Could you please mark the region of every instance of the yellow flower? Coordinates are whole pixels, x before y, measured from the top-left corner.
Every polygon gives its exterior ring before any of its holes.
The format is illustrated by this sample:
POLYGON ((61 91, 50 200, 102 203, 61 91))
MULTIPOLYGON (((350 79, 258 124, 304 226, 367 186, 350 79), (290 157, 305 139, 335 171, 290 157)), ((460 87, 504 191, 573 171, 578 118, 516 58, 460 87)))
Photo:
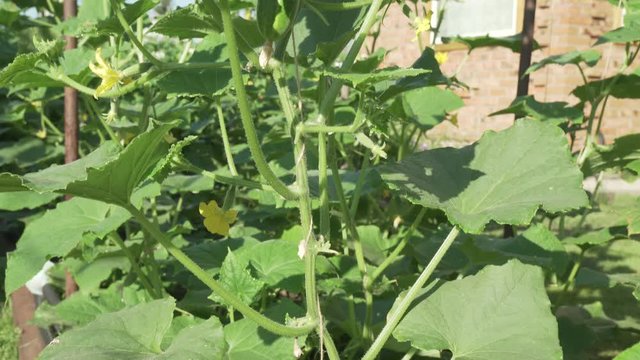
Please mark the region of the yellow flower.
POLYGON ((202 201, 199 205, 199 212, 204 218, 204 224, 208 231, 214 234, 219 234, 225 236, 229 235, 230 224, 234 223, 236 221, 237 211, 232 209, 225 211, 218 206, 217 202, 212 200, 207 204, 202 201))
POLYGON ((35 135, 39 138, 41 139, 45 139, 47 135, 47 133, 46 129, 43 128, 38 131, 37 131, 35 135))
POLYGON ((112 68, 103 58, 101 54, 101 48, 97 48, 95 55, 95 60, 97 64, 89 63, 89 67, 94 74, 101 78, 102 82, 95 91, 94 97, 97 99, 99 96, 115 86, 120 82, 124 80, 125 76, 120 72, 112 68))
POLYGON ((436 52, 435 54, 435 58, 439 65, 443 65, 448 59, 448 54, 444 52, 436 52))
POLYGON ((414 26, 416 35, 418 35, 422 33, 430 31, 431 24, 430 23, 430 19, 426 17, 424 18, 415 18, 414 21, 414 26))

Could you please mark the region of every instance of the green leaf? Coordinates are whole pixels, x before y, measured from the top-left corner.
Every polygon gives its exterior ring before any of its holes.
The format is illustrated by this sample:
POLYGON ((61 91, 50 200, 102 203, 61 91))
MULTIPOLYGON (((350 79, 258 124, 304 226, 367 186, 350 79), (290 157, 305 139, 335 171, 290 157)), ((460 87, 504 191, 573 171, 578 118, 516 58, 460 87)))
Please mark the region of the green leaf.
MULTIPOLYGON (((174 71, 169 74, 158 81, 158 86, 169 94, 198 95, 206 95, 211 96, 223 92, 229 85, 231 78, 231 73, 229 68, 216 68, 214 69, 194 69, 174 71)), ((228 61, 228 56, 226 42, 223 35, 219 34, 211 34, 204 38, 202 42, 198 45, 194 54, 187 62, 187 64, 195 64, 205 62, 217 62, 222 63, 228 61)))
POLYGON ((300 292, 303 290, 304 278, 304 262, 297 256, 299 239, 292 241, 280 240, 271 240, 262 242, 253 247, 249 253, 249 260, 251 264, 256 270, 258 278, 273 288, 284 289, 293 292, 300 292))
MULTIPOLYGON (((138 18, 147 14, 147 12, 157 6, 161 2, 158 0, 139 0, 131 4, 127 4, 122 8, 122 12, 127 24, 131 25, 138 18)), ((115 15, 98 22, 95 28, 97 30, 97 34, 102 35, 114 34, 118 35, 122 34, 123 30, 119 21, 115 15)))
POLYGON ((209 191, 214 188, 214 183, 213 179, 200 175, 188 175, 174 174, 167 177, 162 183, 162 190, 173 194, 178 193, 197 193, 205 191, 209 191))
POLYGON ((451 83, 449 79, 444 76, 435 57, 435 51, 430 48, 426 48, 418 59, 411 66, 412 69, 419 69, 428 70, 429 72, 417 76, 404 78, 394 82, 388 82, 387 87, 380 87, 379 92, 380 93, 379 97, 382 102, 390 99, 403 92, 428 86, 443 85, 451 83))
POLYGON ((367 85, 382 81, 402 79, 402 78, 415 76, 425 74, 431 71, 424 69, 402 68, 391 67, 389 68, 378 69, 368 73, 349 73, 343 72, 337 69, 325 69, 323 74, 331 77, 337 79, 345 80, 353 85, 353 87, 357 87, 360 85, 367 85))
POLYGON ((585 176, 589 176, 594 175, 602 171, 610 169, 614 169, 619 172, 634 161, 640 160, 640 133, 621 136, 615 139, 612 145, 596 145, 594 149, 586 159, 582 169, 585 176))
POLYGON ((129 260, 122 251, 119 249, 115 251, 106 251, 91 259, 85 259, 69 258, 65 259, 64 264, 75 280, 81 292, 88 293, 96 292, 100 287, 103 281, 107 280, 115 269, 119 269, 126 273, 129 272, 131 265, 129 260))
POLYGON ((138 297, 141 291, 128 286, 123 288, 120 283, 115 283, 107 289, 102 289, 92 294, 81 292, 77 292, 54 306, 43 303, 38 307, 34 316, 34 321, 37 325, 46 327, 54 324, 72 326, 82 326, 87 324, 94 320, 100 315, 121 310, 128 305, 132 306, 139 304, 138 297))
POLYGON ((33 138, 23 138, 22 140, 13 142, 0 142, 0 165, 15 164, 21 168, 28 168, 28 167, 60 158, 64 150, 62 146, 52 146, 39 139, 33 138))
POLYGON ((430 86, 408 91, 403 93, 401 99, 405 116, 420 126, 423 130, 427 130, 444 121, 447 114, 460 108, 464 105, 462 99, 450 90, 434 86, 430 86), (429 102, 424 100, 429 98, 429 102))
POLYGON ((19 18, 21 9, 12 2, 4 1, 0 3, 0 24, 5 26, 10 27, 13 22, 19 18))
POLYGON ((19 55, 8 65, 0 71, 0 87, 5 87, 11 84, 13 79, 18 75, 26 71, 29 71, 33 69, 38 61, 39 61, 43 58, 43 54, 37 53, 27 53, 19 55))
MULTIPOLYGON (((537 265, 547 269, 551 269, 558 274, 563 274, 567 267, 569 260, 568 256, 562 242, 545 226, 541 224, 532 225, 532 226, 520 235, 513 238, 504 239, 485 236, 473 236, 473 242, 480 250, 498 254, 500 260, 514 258, 528 264, 537 265)), ((478 252, 474 247, 469 255, 471 257, 476 256, 478 252)))
MULTIPOLYGON (((233 293, 241 299, 246 304, 251 304, 262 289, 264 285, 262 281, 255 279, 246 268, 246 263, 241 263, 236 257, 230 248, 220 270, 219 282, 229 291, 233 293)), ((214 293, 209 297, 213 300, 220 303, 225 303, 225 301, 214 293)))
MULTIPOLYGON (((461 43, 467 46, 470 52, 478 48, 485 47, 502 47, 507 48, 518 54, 521 50, 522 42, 522 36, 520 34, 510 36, 497 38, 488 35, 477 37, 463 37, 457 36, 453 38, 443 38, 443 42, 456 42, 461 43)), ((537 50, 541 48, 539 44, 534 39, 533 50, 537 50)))
POLYGON ((365 258, 375 265, 380 265, 386 258, 389 249, 395 245, 396 241, 392 241, 383 235, 379 227, 374 225, 363 225, 357 227, 357 231, 362 243, 363 251, 365 258))
POLYGON ((602 80, 592 81, 585 85, 581 85, 573 90, 571 93, 583 101, 587 101, 594 96, 602 96, 606 90, 609 92, 610 96, 620 99, 640 99, 640 74, 636 73, 610 77, 602 80))
POLYGON ((41 217, 29 223, 18 241, 16 250, 9 254, 5 284, 5 292, 11 293, 24 284, 39 271, 47 260, 55 256, 64 256, 76 246, 86 233, 93 233, 97 237, 102 237, 116 229, 131 216, 124 209, 97 201, 80 198, 74 198, 70 200, 59 203, 55 209, 49 210, 41 217))
POLYGON ((612 288, 618 285, 621 285, 629 287, 634 290, 640 287, 640 274, 634 273, 622 273, 608 274, 585 267, 581 267, 578 272, 575 279, 575 285, 579 287, 606 288, 612 288))
POLYGON ((613 360, 635 360, 640 358, 640 343, 637 343, 616 356, 613 360))
POLYGON ((637 14, 633 14, 630 16, 625 16, 624 21, 625 22, 624 26, 608 32, 604 34, 598 39, 594 45, 598 45, 608 43, 629 43, 633 42, 640 41, 640 18, 637 14))
MULTIPOLYGON (((293 351, 295 339, 282 337, 269 333, 258 327, 256 323, 248 319, 243 319, 226 325, 224 329, 224 336, 228 345, 227 360, 258 360, 289 359, 294 360, 293 351)), ((266 315, 274 320, 282 322, 287 316, 291 317, 304 316, 304 311, 289 300, 285 300, 267 311, 266 315)), ((297 339, 299 345, 303 347, 304 341, 304 336, 297 339)))
POLYGON ((22 179, 20 176, 9 173, 3 172, 5 173, 0 173, 0 192, 17 192, 29 190, 23 183, 22 179))
POLYGON ((400 341, 410 341, 413 346, 424 351, 449 349, 453 354, 453 358, 469 360, 562 359, 562 350, 559 345, 557 323, 550 310, 550 303, 545 291, 543 272, 538 268, 513 260, 502 266, 488 266, 475 275, 446 283, 409 311, 393 333, 394 337, 400 341))
POLYGON ((478 143, 460 149, 444 148, 417 153, 398 163, 385 164, 377 169, 390 188, 398 192, 412 202, 426 207, 443 209, 452 223, 458 225, 467 233, 480 233, 490 220, 503 224, 527 225, 540 207, 549 212, 561 212, 587 205, 588 201, 582 186, 582 176, 570 154, 567 141, 562 130, 552 125, 530 120, 518 120, 515 125, 505 131, 485 133, 478 143))
POLYGON ((281 8, 277 0, 260 0, 256 6, 256 17, 259 31, 263 37, 269 41, 274 41, 279 37, 280 33, 274 28, 274 24, 278 15, 280 12, 284 13, 284 8, 281 8))
POLYGON ((88 65, 93 59, 95 52, 89 49, 85 48, 79 48, 75 49, 67 50, 62 54, 64 55, 60 58, 60 64, 65 75, 76 75, 88 69, 88 65))
MULTIPOLYGON (((127 205, 133 190, 144 180, 151 175, 157 163, 165 156, 169 149, 169 144, 165 141, 164 136, 177 123, 169 123, 160 126, 136 137, 124 150, 120 151, 120 146, 113 142, 107 141, 94 151, 81 159, 65 165, 54 165, 38 172, 27 174, 22 177, 23 186, 38 192, 63 192, 83 197, 120 205, 127 205)), ((5 175, 7 186, 0 187, 1 191, 15 191, 16 180, 5 175)), ((0 177, 0 186, 3 182, 0 177)))
POLYGON ((537 120, 551 123, 555 125, 559 125, 564 124, 570 121, 575 124, 581 124, 583 121, 583 103, 572 106, 565 102, 553 102, 543 103, 536 101, 533 96, 523 96, 515 99, 507 108, 493 113, 488 116, 492 116, 506 114, 514 114, 516 118, 528 117, 537 120))
POLYGON ((581 246, 596 246, 605 244, 610 241, 614 240, 615 238, 620 236, 625 237, 626 234, 622 233, 619 228, 611 228, 607 227, 596 231, 590 231, 575 237, 568 237, 563 239, 564 244, 571 244, 581 246))
POLYGON ((175 304, 173 299, 163 299, 142 304, 113 313, 101 315, 94 321, 85 326, 67 331, 44 349, 40 358, 45 360, 77 358, 84 359, 148 359, 152 360, 183 358, 197 360, 214 359, 223 359, 226 348, 223 338, 223 329, 218 319, 212 318, 198 325, 185 328, 176 335, 169 347, 163 351, 161 344, 171 325, 175 304))
POLYGON ((567 64, 579 65, 583 63, 590 67, 595 66, 601 57, 600 52, 594 49, 590 49, 582 51, 574 51, 567 53, 548 57, 539 62, 535 63, 528 68, 525 74, 529 74, 539 70, 548 65, 554 64, 557 65, 569 65, 567 64))
POLYGON ((39 194, 34 192, 24 191, 18 192, 0 192, 0 210, 15 211, 25 209, 33 209, 42 206, 51 202, 60 196, 59 194, 49 193, 51 194, 39 194))
MULTIPOLYGON (((333 62, 351 38, 355 28, 359 22, 357 21, 361 13, 361 9, 350 10, 337 12, 322 12, 313 8, 309 4, 305 3, 300 10, 296 18, 292 29, 293 35, 296 39, 295 44, 290 41, 287 44, 287 53, 293 57, 295 52, 298 56, 306 57, 314 55, 319 56, 325 64, 329 64, 333 62), (294 53, 294 45, 296 48, 294 53)), ((334 0, 330 2, 338 2, 334 0)))
POLYGON ((203 14, 200 8, 195 4, 191 4, 185 7, 177 9, 168 13, 159 19, 149 30, 149 31, 165 35, 178 37, 182 39, 189 38, 202 38, 213 32, 220 32, 222 29, 214 22, 203 14))

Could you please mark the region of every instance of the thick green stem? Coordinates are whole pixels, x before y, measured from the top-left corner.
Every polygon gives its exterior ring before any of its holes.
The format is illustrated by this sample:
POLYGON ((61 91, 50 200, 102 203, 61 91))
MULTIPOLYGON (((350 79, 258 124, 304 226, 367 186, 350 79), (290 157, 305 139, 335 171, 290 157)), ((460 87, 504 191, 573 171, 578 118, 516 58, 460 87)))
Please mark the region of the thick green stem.
POLYGON ((298 188, 299 198, 298 197, 301 224, 303 236, 301 248, 304 251, 298 254, 303 257, 305 264, 305 295, 307 310, 307 316, 311 319, 315 320, 319 319, 319 309, 318 305, 315 273, 317 249, 315 236, 313 232, 313 222, 308 182, 306 157, 305 150, 305 143, 303 137, 298 133, 295 140, 295 145, 294 154, 296 161, 295 165, 296 171, 296 184, 298 188))
POLYGON ((360 8, 371 4, 372 0, 363 0, 347 1, 340 3, 333 3, 324 1, 312 0, 306 0, 308 3, 321 10, 330 11, 341 11, 360 8))
POLYGON ((365 181, 368 168, 370 164, 371 150, 367 149, 363 157, 363 162, 361 166, 356 184, 351 201, 349 211, 350 217, 355 219, 361 196, 363 186, 365 181))
MULTIPOLYGON (((329 202, 327 174, 327 142, 328 138, 325 131, 318 132, 318 163, 319 179, 320 201, 320 234, 328 240, 330 232, 329 202)), ((349 51, 346 56, 340 68, 344 70, 349 69, 354 62, 371 28, 375 22, 377 14, 381 6, 383 1, 379 0, 374 0, 371 5, 349 51)), ((320 107, 320 114, 317 119, 317 126, 326 126, 326 124, 332 117, 333 107, 336 98, 342 85, 342 81, 335 80, 323 95, 320 107)))
POLYGON ((274 81, 285 118, 287 122, 287 133, 293 137, 294 133, 295 113, 294 106, 291 100, 291 95, 288 87, 280 64, 278 64, 272 68, 272 76, 274 81))
MULTIPOLYGON (((352 239, 357 265, 363 279, 363 290, 365 298, 365 322, 363 328, 362 335, 364 339, 372 339, 372 333, 371 329, 373 314, 373 298, 369 287, 370 281, 361 240, 358 232, 348 207, 335 159, 335 151, 332 151, 332 158, 330 163, 334 185, 339 201, 344 221, 346 225, 347 231, 352 239)), ((336 141, 332 138, 328 139, 332 143, 336 141)), ((336 149, 332 145, 330 149, 336 149)))
POLYGON ((252 157, 259 172, 274 189, 277 192, 287 200, 295 200, 300 196, 294 192, 277 177, 269 165, 262 150, 250 112, 249 102, 242 75, 242 69, 232 19, 227 0, 221 0, 219 3, 223 24, 224 32, 227 43, 232 75, 242 123, 252 157))
POLYGON ((330 208, 329 199, 327 162, 328 152, 330 147, 327 143, 327 134, 323 133, 318 133, 318 179, 320 196, 319 201, 320 199, 319 233, 326 241, 330 241, 330 208))
POLYGON ((174 245, 168 235, 161 231, 159 227, 148 220, 142 212, 132 205, 124 206, 142 227, 146 231, 155 239, 179 262, 188 270, 214 292, 246 317, 252 320, 265 329, 269 331, 282 336, 294 337, 307 334, 312 331, 317 325, 317 318, 313 319, 305 319, 304 323, 298 326, 287 326, 274 321, 261 314, 246 304, 233 293, 229 291, 214 279, 203 269, 186 255, 182 250, 174 245))
POLYGON ((387 318, 387 322, 378 336, 372 345, 361 360, 372 360, 376 358, 393 331, 407 311, 410 305, 417 296, 444 256, 460 232, 459 228, 456 225, 449 233, 441 245, 428 264, 392 313, 388 314, 387 318))

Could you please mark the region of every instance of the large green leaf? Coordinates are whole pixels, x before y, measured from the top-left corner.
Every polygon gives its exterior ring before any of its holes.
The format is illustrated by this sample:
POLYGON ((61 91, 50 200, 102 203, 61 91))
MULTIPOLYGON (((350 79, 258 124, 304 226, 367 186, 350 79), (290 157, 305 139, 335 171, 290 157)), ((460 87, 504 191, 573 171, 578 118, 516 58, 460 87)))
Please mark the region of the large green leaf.
POLYGON ((572 64, 577 65, 584 63, 590 67, 595 66, 600 59, 601 53, 594 49, 587 49, 589 50, 579 51, 578 50, 563 54, 551 56, 544 59, 539 62, 535 63, 528 68, 525 74, 530 74, 548 65, 554 64, 557 65, 565 65, 572 64))
POLYGON ((459 149, 445 148, 425 151, 410 156, 398 163, 385 164, 378 169, 383 179, 391 189, 395 190, 415 204, 444 210, 450 221, 469 233, 480 233, 490 220, 503 224, 528 224, 540 206, 548 212, 561 212, 587 205, 588 201, 582 186, 582 175, 576 166, 569 151, 567 141, 562 130, 552 125, 530 120, 519 120, 510 128, 501 132, 487 132, 476 144, 459 149))
POLYGON ((55 209, 49 210, 41 217, 27 224, 24 232, 18 241, 16 251, 9 253, 5 283, 5 292, 11 293, 24 284, 39 271, 47 260, 55 256, 64 256, 77 245, 86 233, 93 233, 97 237, 101 237, 116 229, 131 216, 124 209, 97 201, 80 198, 74 198, 68 201, 60 203, 55 209))
POLYGON ((488 116, 492 116, 506 114, 514 114, 516 118, 529 117, 536 120, 548 122, 557 125, 563 124, 569 121, 575 124, 579 124, 583 122, 583 104, 579 104, 575 106, 570 106, 565 102, 553 102, 543 103, 536 101, 533 96, 517 97, 507 108, 493 113, 488 116))
POLYGON ((22 178, 6 173, 0 177, 0 191, 14 191, 21 190, 18 184, 22 183, 22 189, 27 188, 37 192, 62 192, 115 204, 120 205, 128 204, 132 192, 142 181, 151 175, 156 165, 167 153, 170 146, 164 137, 170 128, 174 127, 176 123, 169 123, 160 126, 138 136, 123 150, 114 142, 105 142, 97 149, 83 158, 65 165, 55 165, 41 171, 24 175, 22 178))
MULTIPOLYGON (((206 95, 212 95, 217 94, 226 89, 231 79, 231 73, 229 68, 211 68, 209 69, 194 69, 175 71, 172 72, 158 81, 158 86, 162 89, 171 94, 206 95)), ((198 46, 194 54, 186 63, 196 65, 203 62, 216 62, 223 63, 228 61, 228 56, 226 42, 223 35, 219 34, 211 34, 206 37, 198 46)))
POLYGON ((302 292, 304 281, 304 262, 297 256, 298 248, 298 241, 276 240, 270 240, 260 243, 253 247, 249 254, 249 259, 252 266, 256 269, 258 278, 273 287, 287 290, 293 292, 302 292))
POLYGON ((637 343, 616 356, 613 360, 635 360, 640 358, 640 343, 637 343))
POLYGON ((562 359, 562 350, 559 345, 557 323, 550 310, 550 303, 545 291, 543 273, 539 268, 513 260, 502 266, 488 266, 477 274, 463 279, 446 283, 409 311, 393 333, 398 341, 410 341, 412 346, 424 350, 450 350, 453 354, 453 358, 463 360, 562 359))
POLYGON ((198 325, 185 328, 176 335, 168 348, 162 349, 161 344, 171 325, 175 304, 173 299, 164 299, 142 304, 116 312, 102 315, 88 325, 67 331, 45 348, 40 358, 44 360, 53 359, 93 359, 97 360, 118 359, 147 359, 151 360, 172 359, 213 360, 223 359, 226 351, 222 326, 217 318, 212 318, 198 325))

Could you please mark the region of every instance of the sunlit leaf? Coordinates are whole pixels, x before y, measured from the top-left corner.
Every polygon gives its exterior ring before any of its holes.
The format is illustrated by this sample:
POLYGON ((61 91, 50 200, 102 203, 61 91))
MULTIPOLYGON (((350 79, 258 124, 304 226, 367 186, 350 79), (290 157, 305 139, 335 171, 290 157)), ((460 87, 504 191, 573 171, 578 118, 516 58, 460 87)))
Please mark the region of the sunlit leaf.
POLYGON ((502 266, 488 266, 475 275, 446 283, 439 288, 409 311, 393 333, 394 337, 400 341, 410 341, 413 347, 424 350, 451 350, 454 358, 470 360, 562 359, 562 350, 558 342, 558 328, 555 318, 550 311, 550 302, 545 291, 542 269, 513 260, 502 266))
POLYGON ((503 224, 528 224, 540 206, 548 212, 561 212, 587 205, 587 198, 582 186, 582 176, 570 154, 567 141, 562 130, 552 125, 529 120, 519 120, 513 127, 501 132, 487 132, 476 144, 459 149, 443 148, 416 153, 400 162, 383 165, 379 168, 382 178, 389 186, 412 202, 426 207, 443 209, 450 221, 469 233, 480 233, 490 220, 503 224))

